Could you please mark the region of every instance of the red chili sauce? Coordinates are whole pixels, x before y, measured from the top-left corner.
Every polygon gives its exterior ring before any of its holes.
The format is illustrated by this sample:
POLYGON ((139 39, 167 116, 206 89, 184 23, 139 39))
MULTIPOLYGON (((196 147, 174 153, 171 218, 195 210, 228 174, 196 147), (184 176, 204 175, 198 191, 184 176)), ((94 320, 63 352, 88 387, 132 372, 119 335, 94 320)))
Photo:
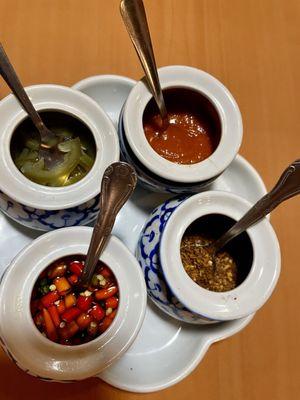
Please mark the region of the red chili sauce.
POLYGON ((97 337, 105 331, 111 324, 117 312, 118 304, 118 286, 115 278, 111 270, 103 262, 98 262, 97 266, 90 285, 86 291, 79 291, 76 285, 81 275, 84 265, 85 256, 77 255, 62 258, 52 264, 41 273, 34 286, 31 298, 31 314, 34 322, 39 331, 46 337, 54 342, 65 345, 78 345, 89 342, 97 337))
POLYGON ((203 95, 193 90, 178 88, 164 90, 164 95, 169 121, 169 125, 165 132, 162 129, 162 120, 153 98, 146 107, 143 118, 143 124, 146 138, 153 149, 162 157, 170 161, 181 164, 193 164, 204 160, 210 156, 215 150, 219 144, 221 133, 221 126, 219 117, 216 110, 209 100, 203 95))

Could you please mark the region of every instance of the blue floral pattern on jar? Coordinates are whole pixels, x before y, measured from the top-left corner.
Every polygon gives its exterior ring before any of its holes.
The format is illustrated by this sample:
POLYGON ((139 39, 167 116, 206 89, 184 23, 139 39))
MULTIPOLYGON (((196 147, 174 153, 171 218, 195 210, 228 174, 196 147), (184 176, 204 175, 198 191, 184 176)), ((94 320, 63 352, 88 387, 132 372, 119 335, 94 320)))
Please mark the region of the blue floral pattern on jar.
POLYGON ((92 222, 97 216, 99 209, 99 195, 84 203, 75 207, 61 210, 43 210, 26 206, 19 203, 12 199, 2 192, 0 190, 0 208, 6 215, 24 226, 34 229, 44 231, 49 231, 61 228, 82 225, 86 225, 92 222))
POLYGON ((137 258, 143 271, 148 294, 154 303, 163 311, 169 315, 181 321, 196 324, 204 324, 217 322, 208 319, 203 316, 194 313, 189 310, 175 297, 164 276, 160 261, 160 244, 161 236, 168 221, 173 212, 189 197, 186 195, 180 195, 176 197, 168 200, 158 207, 153 210, 143 229, 138 243, 137 252, 137 258))

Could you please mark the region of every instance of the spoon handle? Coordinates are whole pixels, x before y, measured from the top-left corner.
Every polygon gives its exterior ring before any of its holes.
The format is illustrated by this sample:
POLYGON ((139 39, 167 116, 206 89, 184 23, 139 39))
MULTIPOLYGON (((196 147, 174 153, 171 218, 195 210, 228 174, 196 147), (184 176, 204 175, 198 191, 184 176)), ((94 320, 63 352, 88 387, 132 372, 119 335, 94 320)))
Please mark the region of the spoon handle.
POLYGON ((150 34, 144 6, 142 0, 121 0, 120 5, 120 12, 127 30, 144 70, 150 90, 159 108, 162 119, 165 124, 168 119, 167 112, 159 80, 150 34))
POLYGON ((0 73, 5 81, 19 101, 24 109, 30 117, 38 130, 41 134, 41 129, 44 125, 39 115, 33 106, 31 102, 12 65, 1 43, 0 44, 0 73))
POLYGON ((263 197, 238 221, 223 235, 219 239, 214 242, 213 246, 216 252, 225 246, 227 242, 228 242, 241 233, 260 220, 268 214, 284 201, 300 193, 300 158, 288 166, 282 174, 273 189, 263 197))
POLYGON ((100 198, 100 210, 93 232, 85 264, 80 283, 80 286, 87 287, 92 278, 96 265, 111 233, 117 214, 132 193, 136 185, 137 177, 134 168, 128 164, 123 162, 118 162, 111 164, 105 171, 102 180, 100 198))

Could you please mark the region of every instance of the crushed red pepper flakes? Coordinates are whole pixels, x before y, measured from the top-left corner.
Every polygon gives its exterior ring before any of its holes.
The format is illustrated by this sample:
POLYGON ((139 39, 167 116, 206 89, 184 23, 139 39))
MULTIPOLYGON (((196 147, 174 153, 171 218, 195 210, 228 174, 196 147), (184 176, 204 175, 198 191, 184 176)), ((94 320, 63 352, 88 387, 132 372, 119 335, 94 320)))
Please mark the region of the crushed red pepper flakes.
POLYGON ((218 292, 224 292, 234 289, 237 285, 237 266, 231 255, 225 251, 221 251, 214 256, 214 262, 213 260, 211 251, 206 247, 202 246, 213 242, 214 241, 197 234, 186 234, 182 240, 180 250, 182 262, 186 272, 192 280, 200 286, 208 290, 218 292))

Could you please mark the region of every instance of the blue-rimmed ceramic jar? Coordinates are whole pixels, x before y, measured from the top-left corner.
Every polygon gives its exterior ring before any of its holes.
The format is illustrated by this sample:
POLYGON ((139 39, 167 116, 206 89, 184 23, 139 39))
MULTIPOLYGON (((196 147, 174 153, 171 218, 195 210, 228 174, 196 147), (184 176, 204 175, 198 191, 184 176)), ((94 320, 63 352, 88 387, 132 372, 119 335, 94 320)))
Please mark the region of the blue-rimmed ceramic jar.
POLYGON ((186 230, 195 222, 208 215, 221 215, 235 221, 241 218, 251 206, 249 202, 238 196, 227 192, 217 191, 208 191, 189 197, 182 195, 166 201, 154 210, 146 222, 140 237, 137 249, 137 257, 143 271, 149 296, 159 308, 171 316, 182 321, 195 324, 204 324, 237 319, 250 315, 260 308, 267 300, 271 294, 279 277, 280 267, 280 250, 276 235, 269 221, 265 218, 261 221, 247 230, 247 236, 249 257, 237 266, 241 271, 245 270, 247 263, 247 273, 239 285, 232 290, 224 292, 214 292, 203 288, 193 281, 185 271, 181 260, 180 247, 182 238, 186 230))
POLYGON ((120 117, 118 130, 120 141, 121 154, 123 159, 135 166, 140 183, 148 189, 158 192, 184 193, 189 192, 193 193, 204 189, 226 169, 236 156, 241 145, 243 128, 240 111, 232 95, 224 85, 215 78, 203 71, 187 66, 169 66, 158 69, 162 89, 180 88, 197 92, 206 98, 214 110, 220 126, 220 140, 216 149, 206 160, 193 164, 178 164, 165 159, 155 152, 147 140, 143 128, 143 117, 145 109, 152 96, 143 80, 139 81, 131 91, 124 106, 120 117))
POLYGON ((27 116, 21 106, 13 95, 8 96, 0 102, 0 209, 7 215, 16 221, 30 228, 45 231, 77 225, 84 225, 90 223, 96 218, 98 211, 98 202, 102 175, 107 166, 119 159, 119 146, 117 133, 110 119, 97 103, 86 95, 70 88, 56 85, 35 85, 26 89, 37 111, 56 111, 70 115, 78 119, 88 127, 95 141, 96 151, 95 163, 89 173, 80 181, 72 185, 64 187, 49 187, 36 184, 25 177, 15 165, 11 156, 10 145, 13 134, 16 128, 27 116))

